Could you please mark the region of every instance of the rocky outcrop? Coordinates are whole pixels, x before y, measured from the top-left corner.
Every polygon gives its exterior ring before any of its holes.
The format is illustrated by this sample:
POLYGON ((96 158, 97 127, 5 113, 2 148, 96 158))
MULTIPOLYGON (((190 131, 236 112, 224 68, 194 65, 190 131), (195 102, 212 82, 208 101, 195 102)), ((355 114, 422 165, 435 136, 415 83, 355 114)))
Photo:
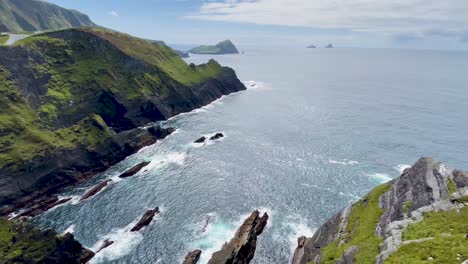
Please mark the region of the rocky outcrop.
POLYGON ((125 178, 130 177, 134 175, 140 171, 142 169, 151 163, 152 162, 148 162, 144 161, 146 162, 142 162, 136 165, 119 176, 121 178, 125 178))
POLYGON ((21 213, 18 217, 34 217, 55 207, 59 205, 64 204, 70 201, 73 198, 66 198, 60 199, 56 196, 52 196, 50 197, 42 197, 44 198, 38 200, 35 204, 25 211, 21 213))
POLYGON ((96 254, 103 250, 104 249, 112 245, 113 243, 114 245, 114 241, 108 240, 110 239, 105 239, 102 243, 100 247, 99 247, 97 251, 96 249, 96 254))
POLYGON ((212 141, 220 139, 224 137, 225 136, 221 133, 217 133, 209 138, 211 139, 209 140, 213 140, 212 141))
POLYGON ((255 253, 258 235, 261 235, 267 223, 269 217, 267 213, 264 213, 261 217, 259 211, 256 210, 248 217, 237 231, 234 237, 231 241, 225 244, 220 251, 214 253, 208 263, 209 264, 248 264, 253 258, 255 253))
POLYGON ((204 136, 203 136, 198 139, 193 142, 195 143, 204 143, 205 142, 207 138, 204 136))
POLYGON ((195 264, 199 261, 202 251, 197 249, 197 250, 190 252, 186 255, 182 264, 195 264))
POLYGON ((140 230, 144 227, 150 224, 156 214, 160 214, 158 213, 160 212, 158 207, 154 208, 156 209, 151 209, 145 212, 145 213, 142 217, 137 223, 130 231, 132 232, 136 232, 140 230))
POLYGON ((334 48, 334 47, 331 43, 329 44, 324 48, 334 48))
POLYGON ((109 179, 100 183, 92 188, 81 197, 80 200, 81 201, 88 199, 95 195, 106 187, 107 187, 108 184, 112 182, 113 181, 109 179))
MULTIPOLYGON (((460 200, 468 195, 468 173, 450 169, 445 165, 430 158, 420 158, 412 167, 405 170, 401 176, 384 185, 378 187, 358 202, 346 208, 324 223, 311 238, 300 238, 292 260, 292 264, 322 263, 325 248, 329 250, 334 247, 343 252, 342 256, 334 261, 343 264, 358 263, 355 258, 357 253, 365 248, 360 247, 359 242, 347 243, 353 240, 355 226, 365 223, 365 219, 359 219, 360 215, 353 214, 353 210, 371 209, 376 212, 370 212, 377 216, 375 226, 364 227, 370 229, 375 237, 374 241, 383 241, 375 245, 379 250, 372 259, 366 261, 381 264, 393 253, 397 251, 400 247, 408 242, 403 240, 402 234, 408 226, 424 220, 424 213, 457 210, 465 205, 460 200), (377 208, 368 209, 374 201, 377 208), (354 215, 352 220, 349 215, 354 215)), ((421 238, 418 242, 426 241, 421 238)), ((366 239, 373 240, 372 236, 366 239)))

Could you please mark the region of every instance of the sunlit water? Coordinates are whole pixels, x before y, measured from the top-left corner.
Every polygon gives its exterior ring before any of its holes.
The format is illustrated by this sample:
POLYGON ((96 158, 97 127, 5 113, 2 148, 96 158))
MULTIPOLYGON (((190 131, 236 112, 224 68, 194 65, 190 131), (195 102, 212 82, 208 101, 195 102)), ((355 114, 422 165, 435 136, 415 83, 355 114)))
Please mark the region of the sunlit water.
MULTIPOLYGON (((103 174, 63 195, 75 197, 74 201, 48 212, 34 220, 38 226, 71 231, 85 246, 96 249, 104 238, 109 238, 116 243, 94 257, 93 263, 180 263, 188 251, 198 248, 203 250, 201 263, 205 263, 213 252, 220 249, 223 243, 230 239, 242 220, 255 209, 267 211, 271 216, 267 229, 260 237, 254 263, 288 263, 300 235, 312 235, 315 229, 330 216, 377 185, 399 175, 401 170, 422 156, 432 156, 454 167, 467 169, 468 123, 468 54, 458 52, 336 49, 296 50, 249 50, 243 55, 215 56, 221 63, 235 68, 241 81, 256 81, 255 87, 223 98, 207 107, 169 120, 165 125, 177 127, 177 132, 155 145, 145 148, 103 174), (142 231, 133 234, 128 231, 146 210, 158 206, 162 209, 161 215, 142 231), (88 201, 77 203, 78 197, 91 187, 106 178, 113 178, 116 182, 88 201), (141 161, 151 161, 147 171, 118 182, 118 174, 141 161), (191 143, 202 135, 210 135, 221 131, 227 136, 220 141, 204 145, 191 143)), ((206 62, 210 56, 195 56, 187 61, 198 63, 206 62)))

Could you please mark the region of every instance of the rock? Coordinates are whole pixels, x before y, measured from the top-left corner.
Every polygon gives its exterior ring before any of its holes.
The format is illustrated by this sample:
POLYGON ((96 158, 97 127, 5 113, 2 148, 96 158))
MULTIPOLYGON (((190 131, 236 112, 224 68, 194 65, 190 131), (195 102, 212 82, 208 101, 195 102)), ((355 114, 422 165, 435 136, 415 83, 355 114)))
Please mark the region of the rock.
POLYGON ((145 212, 145 213, 135 226, 129 231, 134 232, 141 230, 144 227, 150 224, 152 220, 156 214, 159 214, 159 208, 157 207, 154 209, 152 209, 145 212))
POLYGON ((209 138, 211 139, 209 140, 217 140, 224 137, 225 136, 221 133, 217 133, 209 138))
POLYGON ((105 181, 100 183, 91 189, 82 196, 80 200, 81 201, 88 199, 93 196, 95 195, 107 186, 112 180, 109 179, 105 181))
POLYGON ((331 43, 329 44, 324 48, 334 48, 334 47, 331 43))
POLYGON ((139 171, 151 163, 149 162, 145 162, 147 161, 143 162, 142 162, 136 165, 119 176, 119 178, 125 178, 130 177, 134 175, 139 172, 139 171))
POLYGON ((311 48, 316 48, 316 46, 314 45, 310 45, 306 47, 310 49, 311 48))
POLYGON ((204 136, 203 136, 198 139, 193 142, 195 143, 204 143, 206 141, 206 137, 204 136))
POLYGON ((307 239, 305 236, 302 236, 298 238, 298 248, 302 248, 304 245, 307 239))
POLYGON ((182 264, 196 264, 200 258, 202 251, 197 249, 191 252, 190 252, 186 255, 182 264))
POLYGON ((108 239, 105 239, 102 244, 96 252, 97 253, 108 247, 114 243, 115 242, 108 239))
POLYGON ((234 237, 231 241, 225 244, 220 251, 214 253, 208 263, 209 264, 225 264, 232 263, 245 264, 250 263, 254 256, 256 248, 257 238, 263 231, 267 223, 269 217, 267 213, 264 213, 260 218, 260 212, 256 210, 248 217, 237 231, 234 237))
POLYGON ((71 200, 73 198, 68 198, 60 199, 56 196, 51 196, 53 197, 44 197, 44 200, 38 202, 30 208, 24 212, 19 215, 18 217, 34 217, 57 206, 65 203, 71 200))

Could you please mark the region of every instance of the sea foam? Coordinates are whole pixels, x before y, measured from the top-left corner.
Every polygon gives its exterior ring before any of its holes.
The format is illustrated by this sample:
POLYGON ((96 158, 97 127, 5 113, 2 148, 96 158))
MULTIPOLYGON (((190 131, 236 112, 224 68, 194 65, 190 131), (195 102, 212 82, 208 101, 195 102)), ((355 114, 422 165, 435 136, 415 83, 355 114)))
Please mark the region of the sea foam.
POLYGON ((392 180, 392 179, 388 174, 382 173, 365 173, 363 172, 364 175, 376 180, 380 182, 378 183, 385 183, 392 180))
POLYGON ((352 160, 344 159, 341 161, 334 160, 330 159, 329 162, 329 163, 334 164, 338 164, 346 166, 349 165, 355 165, 360 163, 357 161, 352 160))
POLYGON ((394 168, 401 174, 403 173, 405 169, 410 168, 411 168, 411 166, 406 164, 400 164, 395 167, 394 168))

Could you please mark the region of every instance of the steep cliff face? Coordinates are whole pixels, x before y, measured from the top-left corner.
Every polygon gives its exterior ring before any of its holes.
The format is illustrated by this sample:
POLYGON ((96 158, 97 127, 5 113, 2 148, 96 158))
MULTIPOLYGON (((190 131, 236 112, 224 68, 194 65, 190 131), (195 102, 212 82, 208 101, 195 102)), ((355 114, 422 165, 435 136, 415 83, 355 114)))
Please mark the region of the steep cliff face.
POLYGON ((232 70, 212 61, 198 66, 186 64, 171 48, 124 34, 102 29, 81 28, 50 32, 32 36, 17 43, 12 47, 0 47, 0 156, 0 207, 0 213, 4 214, 45 194, 51 194, 65 186, 86 179, 116 163, 143 147, 167 136, 172 130, 159 128, 141 129, 136 128, 151 122, 166 119, 177 114, 203 106, 224 95, 246 89, 232 70))
POLYGON ((77 11, 66 9, 45 1, 31 0, 2 0, 0 3, 0 32, 13 32, 15 33, 27 31, 32 31, 50 30, 75 27, 84 26, 94 26, 94 23, 90 20, 88 16, 77 11))
POLYGON ((319 228, 312 238, 301 237, 298 241, 298 246, 292 260, 292 264, 321 263, 456 263, 461 263, 468 258, 468 242, 466 238, 468 231, 468 209, 468 173, 450 169, 443 164, 430 158, 422 158, 395 180, 377 187, 365 197, 356 203, 344 209, 319 228))
POLYGON ((82 247, 82 245, 74 239, 73 235, 69 234, 59 235, 54 231, 50 230, 41 231, 34 228, 27 223, 23 222, 13 222, 0 217, 0 263, 8 264, 19 263, 40 263, 57 264, 62 263, 79 264, 88 262, 94 256, 93 252, 82 247))

